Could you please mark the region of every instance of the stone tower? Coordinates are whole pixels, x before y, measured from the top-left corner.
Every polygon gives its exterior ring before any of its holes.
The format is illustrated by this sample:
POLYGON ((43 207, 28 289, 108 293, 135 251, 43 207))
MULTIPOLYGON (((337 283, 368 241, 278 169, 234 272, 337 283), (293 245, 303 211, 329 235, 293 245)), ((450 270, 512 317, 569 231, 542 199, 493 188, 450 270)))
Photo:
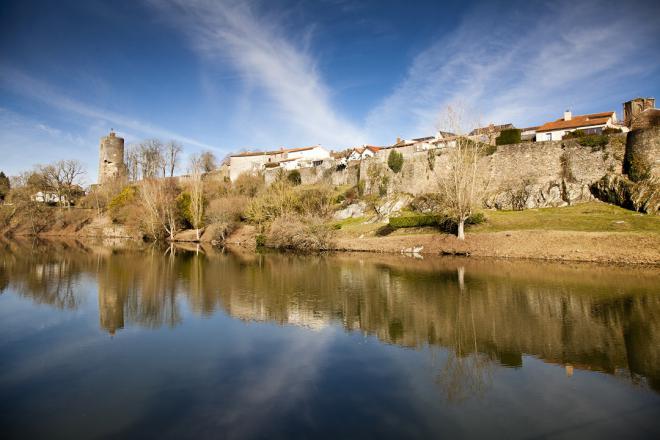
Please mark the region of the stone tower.
POLYGON ((112 129, 108 136, 102 137, 100 141, 98 183, 101 185, 126 176, 126 168, 124 162, 124 139, 117 136, 112 129))
POLYGON ((627 102, 623 103, 623 116, 625 125, 630 127, 635 119, 644 111, 648 109, 653 109, 655 106, 655 98, 639 98, 635 98, 627 102))

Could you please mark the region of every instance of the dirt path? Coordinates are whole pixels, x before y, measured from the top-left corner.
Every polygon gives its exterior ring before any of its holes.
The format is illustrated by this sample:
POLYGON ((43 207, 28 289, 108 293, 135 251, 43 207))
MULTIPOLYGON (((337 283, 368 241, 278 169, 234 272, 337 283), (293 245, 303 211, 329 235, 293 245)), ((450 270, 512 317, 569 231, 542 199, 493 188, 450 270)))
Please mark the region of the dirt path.
POLYGON ((553 260, 603 262, 614 263, 651 264, 660 265, 660 235, 650 234, 595 232, 550 231, 512 231, 508 232, 484 233, 469 234, 464 242, 457 240, 454 236, 442 234, 396 235, 382 237, 340 238, 336 240, 336 250, 383 252, 392 252, 399 253, 421 247, 420 254, 466 253, 473 256, 488 257, 545 259, 553 260))

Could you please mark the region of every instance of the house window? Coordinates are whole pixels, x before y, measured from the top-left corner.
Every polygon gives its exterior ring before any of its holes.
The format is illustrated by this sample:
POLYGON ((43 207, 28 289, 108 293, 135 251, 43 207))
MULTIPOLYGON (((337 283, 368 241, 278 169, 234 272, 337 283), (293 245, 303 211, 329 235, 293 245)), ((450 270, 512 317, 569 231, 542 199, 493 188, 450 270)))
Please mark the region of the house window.
POLYGON ((321 160, 316 160, 314 161, 313 162, 313 166, 319 166, 321 165, 323 161, 321 160))
POLYGON ((552 133, 547 133, 546 136, 547 140, 552 140, 552 133))

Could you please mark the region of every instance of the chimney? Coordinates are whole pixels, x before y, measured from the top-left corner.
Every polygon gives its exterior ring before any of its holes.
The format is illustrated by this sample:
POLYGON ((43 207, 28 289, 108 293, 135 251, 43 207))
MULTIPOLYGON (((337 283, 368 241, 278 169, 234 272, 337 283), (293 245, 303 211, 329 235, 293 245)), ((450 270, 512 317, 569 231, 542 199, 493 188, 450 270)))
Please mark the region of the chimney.
POLYGON ((399 136, 398 138, 397 136, 396 141, 397 144, 401 142, 401 138, 399 136))
POLYGON ((564 121, 570 121, 572 119, 572 115, 571 111, 567 109, 564 113, 564 121))

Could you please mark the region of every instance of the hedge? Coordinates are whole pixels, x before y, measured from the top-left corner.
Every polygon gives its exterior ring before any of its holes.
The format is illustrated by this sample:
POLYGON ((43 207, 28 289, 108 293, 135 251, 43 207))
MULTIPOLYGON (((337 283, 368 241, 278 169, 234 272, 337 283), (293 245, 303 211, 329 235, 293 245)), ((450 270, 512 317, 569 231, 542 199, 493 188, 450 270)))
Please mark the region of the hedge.
POLYGON ((501 131, 499 135, 496 139, 496 145, 504 145, 521 143, 521 130, 513 128, 514 129, 506 129, 501 131))
MULTIPOLYGON (((437 227, 444 231, 455 232, 457 228, 457 223, 454 219, 441 215, 416 215, 412 216, 390 217, 389 226, 396 229, 399 228, 424 227, 437 227)), ((471 225, 483 223, 486 219, 482 213, 475 213, 468 218, 465 223, 467 225, 471 225)))

